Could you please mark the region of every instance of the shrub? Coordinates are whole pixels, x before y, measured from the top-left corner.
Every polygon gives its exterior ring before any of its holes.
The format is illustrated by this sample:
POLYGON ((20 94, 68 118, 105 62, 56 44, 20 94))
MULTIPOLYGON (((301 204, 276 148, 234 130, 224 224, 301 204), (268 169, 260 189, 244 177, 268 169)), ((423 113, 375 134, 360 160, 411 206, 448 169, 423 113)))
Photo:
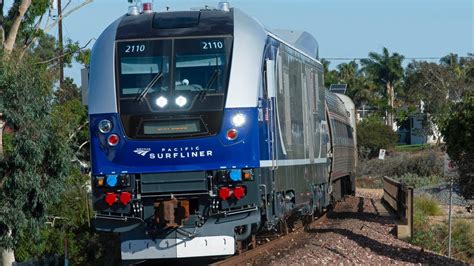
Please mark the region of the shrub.
POLYGON ((416 211, 418 211, 427 216, 438 216, 443 215, 443 212, 438 203, 436 200, 429 196, 422 196, 415 198, 414 203, 415 212, 416 211))
POLYGON ((474 222, 469 222, 465 220, 457 220, 453 225, 452 231, 452 235, 453 245, 456 252, 460 257, 462 259, 467 260, 474 257, 474 222))
POLYGON ((391 127, 383 124, 378 120, 369 118, 369 119, 364 120, 357 125, 357 135, 358 147, 362 154, 359 154, 365 158, 373 158, 377 156, 379 152, 379 149, 388 149, 394 147, 398 140, 398 134, 391 129, 391 127))
MULTIPOLYGON (((414 234, 410 241, 413 244, 435 252, 447 255, 448 251, 447 249, 448 245, 448 227, 447 222, 444 223, 430 224, 427 216, 422 213, 415 210, 414 225, 414 234), (416 220, 421 217, 421 220, 416 220)), ((472 262, 474 258, 474 223, 464 220, 454 220, 452 227, 452 253, 454 258, 468 262, 472 262)))
POLYGON ((388 157, 384 160, 374 159, 366 161, 361 161, 358 166, 357 172, 358 176, 365 176, 378 177, 389 176, 391 177, 402 176, 409 173, 420 177, 435 176, 441 176, 443 167, 443 159, 441 155, 434 151, 429 151, 418 154, 402 153, 397 155, 388 157))
POLYGON ((416 174, 407 173, 400 176, 394 178, 396 179, 407 184, 407 185, 412 186, 416 188, 422 187, 439 184, 443 182, 444 178, 438 175, 424 176, 419 176, 416 174))
POLYGON ((412 244, 423 247, 426 249, 439 253, 443 253, 445 250, 447 240, 448 230, 446 224, 437 224, 431 226, 427 225, 425 229, 419 230, 415 227, 415 231, 413 236, 410 241, 412 244))

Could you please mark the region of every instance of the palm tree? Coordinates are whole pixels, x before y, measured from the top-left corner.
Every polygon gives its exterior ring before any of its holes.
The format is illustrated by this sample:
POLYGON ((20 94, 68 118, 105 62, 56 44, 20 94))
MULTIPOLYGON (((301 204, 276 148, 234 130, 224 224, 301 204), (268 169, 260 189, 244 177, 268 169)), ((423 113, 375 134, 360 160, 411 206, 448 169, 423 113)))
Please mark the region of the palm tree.
POLYGON ((404 56, 397 53, 390 54, 387 48, 384 47, 382 54, 371 52, 369 54, 369 58, 360 60, 364 70, 374 82, 383 88, 382 93, 387 99, 389 109, 386 113, 386 124, 392 126, 394 121, 393 111, 395 104, 395 85, 403 78, 404 74, 402 63, 404 56))

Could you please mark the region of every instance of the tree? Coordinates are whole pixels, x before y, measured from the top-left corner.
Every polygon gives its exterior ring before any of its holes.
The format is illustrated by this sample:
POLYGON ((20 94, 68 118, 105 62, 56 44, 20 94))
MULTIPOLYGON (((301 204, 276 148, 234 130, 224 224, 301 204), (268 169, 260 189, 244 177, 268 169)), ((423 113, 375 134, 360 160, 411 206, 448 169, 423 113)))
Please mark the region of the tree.
MULTIPOLYGON (((0 96, 5 104, 3 114, 0 118, 0 185, 0 249, 4 265, 10 265, 14 259, 12 249, 22 236, 37 236, 44 223, 49 207, 56 202, 63 189, 64 181, 70 171, 72 151, 71 141, 62 137, 52 121, 53 91, 57 70, 56 62, 59 57, 64 57, 66 61, 73 56, 80 56, 82 60, 87 60, 88 52, 81 53, 77 43, 68 42, 70 50, 62 54, 56 49, 57 43, 53 38, 49 38, 46 34, 57 22, 92 0, 87 0, 66 12, 61 18, 41 28, 43 16, 51 4, 51 0, 14 0, 5 17, 4 14, 4 1, 0 1, 0 96), (49 53, 54 56, 49 58, 45 55, 44 62, 38 58, 49 53), (41 46, 49 40, 51 45, 47 47, 41 46), (6 136, 4 133, 5 123, 8 130, 6 136)), ((72 95, 63 93, 60 97, 68 100, 72 95)))
POLYGON ((375 157, 379 154, 379 149, 388 149, 393 147, 397 143, 398 139, 398 134, 393 131, 391 127, 380 122, 380 120, 376 117, 370 117, 360 122, 357 126, 357 142, 359 153, 361 157, 370 159, 375 157))
POLYGON ((406 105, 419 107, 419 111, 424 114, 426 127, 430 129, 441 122, 448 113, 452 103, 461 101, 463 95, 470 91, 474 90, 474 57, 472 54, 461 58, 455 54, 451 54, 442 58, 439 64, 432 62, 413 62, 409 64, 406 70, 405 86, 403 95, 403 99, 406 105))
POLYGON ((440 122, 440 128, 446 142, 447 152, 452 160, 455 162, 458 168, 459 176, 458 182, 461 189, 461 194, 466 198, 474 198, 474 89, 466 93, 462 99, 462 100, 452 105, 447 115, 440 122))
POLYGON ((395 107, 395 99, 396 93, 395 89, 404 76, 404 71, 402 66, 403 56, 397 53, 390 54, 387 48, 384 47, 381 55, 370 51, 368 59, 362 59, 361 63, 363 67, 363 71, 367 73, 368 77, 372 79, 380 88, 381 93, 387 100, 388 109, 386 112, 386 125, 393 126, 394 118, 393 112, 395 107))
POLYGON ((23 62, 3 61, 0 67, 0 87, 6 100, 4 113, 6 124, 10 128, 11 142, 5 145, 12 147, 6 151, 0 166, 3 171, 0 181, 0 247, 14 248, 20 238, 26 234, 33 237, 38 236, 39 229, 43 227, 45 221, 46 211, 57 199, 63 188, 64 182, 71 166, 70 160, 72 151, 67 140, 54 129, 51 116, 52 82, 46 68, 38 67, 26 57, 23 62))
POLYGON ((321 62, 323 66, 324 80, 324 86, 327 88, 329 88, 331 84, 336 84, 337 82, 337 71, 335 70, 329 70, 329 66, 331 62, 325 59, 321 59, 321 62))

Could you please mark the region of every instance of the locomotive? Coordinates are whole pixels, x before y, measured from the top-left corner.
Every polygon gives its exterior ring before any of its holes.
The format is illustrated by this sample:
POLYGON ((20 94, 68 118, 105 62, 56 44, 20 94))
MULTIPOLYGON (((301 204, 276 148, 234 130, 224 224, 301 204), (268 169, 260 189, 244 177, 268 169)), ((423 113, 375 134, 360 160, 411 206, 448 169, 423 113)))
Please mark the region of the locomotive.
POLYGON ((100 231, 120 233, 121 257, 124 262, 150 259, 229 256, 234 254, 238 245, 251 240, 258 231, 287 228, 289 219, 297 217, 307 221, 346 195, 355 193, 354 176, 356 160, 355 118, 353 103, 348 97, 331 93, 323 86, 323 67, 318 58, 318 43, 308 32, 270 30, 240 10, 224 2, 216 9, 168 12, 152 12, 150 3, 144 3, 142 11, 133 5, 129 12, 108 26, 96 41, 91 54, 88 99, 90 128, 92 201, 94 212, 93 226, 100 231))

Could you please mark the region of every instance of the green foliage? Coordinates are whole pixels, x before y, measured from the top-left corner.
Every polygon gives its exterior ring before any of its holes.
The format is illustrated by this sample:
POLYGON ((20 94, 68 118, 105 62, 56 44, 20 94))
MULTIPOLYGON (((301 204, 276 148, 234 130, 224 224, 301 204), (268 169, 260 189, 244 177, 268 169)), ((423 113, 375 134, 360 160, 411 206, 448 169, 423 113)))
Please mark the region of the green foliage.
POLYGON ((388 156, 384 160, 374 159, 360 162, 358 166, 357 173, 359 177, 369 176, 374 177, 380 177, 387 176, 396 178, 400 176, 406 181, 418 187, 417 184, 430 185, 439 180, 443 169, 443 158, 441 153, 429 150, 418 154, 408 153, 399 153, 388 156), (409 180, 419 178, 417 177, 427 180, 425 181, 418 181, 414 182, 409 180))
POLYGON ((384 47, 381 55, 374 52, 369 52, 369 59, 362 59, 361 63, 365 70, 375 82, 381 85, 381 92, 384 93, 386 84, 389 83, 393 85, 397 82, 401 80, 404 75, 404 70, 402 66, 402 62, 404 58, 404 56, 397 53, 390 54, 387 48, 384 47))
MULTIPOLYGON (((433 207, 435 203, 430 199, 423 200, 416 205, 418 199, 415 199, 414 222, 414 234, 410 241, 413 244, 435 252, 447 255, 448 239, 448 229, 447 222, 432 222, 429 218, 430 213, 439 213, 439 210, 435 207, 433 207)), ((474 223, 471 221, 459 219, 455 219, 452 226, 452 253, 454 258, 468 262, 472 262, 474 255, 474 223)))
POLYGON ((47 209, 58 200, 71 165, 70 160, 72 152, 65 138, 54 130, 51 114, 52 92, 53 85, 46 68, 35 65, 27 55, 22 61, 18 60, 4 61, 0 62, 0 88, 5 98, 5 106, 4 115, 7 126, 13 131, 11 143, 11 148, 0 163, 3 170, 0 186, 0 231, 0 247, 14 247, 22 237, 37 238, 44 225, 47 209), (12 235, 8 236, 7 231, 12 229, 12 235))
POLYGON ((457 220, 453 226, 452 233, 453 245, 455 249, 457 256, 465 260, 474 258, 474 222, 469 222, 465 220, 457 220))
POLYGON ((395 148, 394 150, 398 152, 416 152, 430 148, 430 144, 414 144, 412 145, 401 145, 395 146, 395 148))
POLYGON ((459 173, 459 182, 462 195, 467 198, 474 198, 474 87, 473 90, 466 93, 462 100, 451 107, 450 112, 441 119, 440 120, 440 126, 447 148, 447 152, 457 165, 459 173))
POLYGON ((447 225, 443 224, 437 224, 429 227, 425 230, 421 230, 415 229, 414 235, 410 241, 414 245, 423 247, 426 249, 439 253, 443 253, 447 245, 446 241, 448 233, 447 225))
POLYGON ((64 254, 64 241, 67 240, 69 258, 72 265, 110 265, 116 263, 106 263, 106 256, 112 256, 109 252, 117 252, 113 247, 117 248, 118 239, 116 235, 101 235, 93 231, 88 222, 92 215, 92 211, 89 205, 87 182, 90 178, 86 175, 81 175, 77 170, 73 170, 66 182, 66 188, 61 194, 60 201, 48 209, 48 225, 41 230, 41 237, 35 240, 35 244, 33 248, 31 246, 31 239, 27 236, 22 237, 16 250, 17 260, 21 261, 25 261, 33 258, 37 259, 50 256, 57 254, 64 254))
POLYGON ((416 174, 408 173, 406 173, 399 176, 396 176, 395 179, 400 181, 410 186, 412 186, 416 188, 429 186, 439 184, 444 182, 445 180, 442 176, 438 175, 420 176, 416 174))
POLYGON ((377 156, 379 152, 379 149, 388 149, 394 147, 398 140, 398 134, 392 130, 390 126, 387 126, 378 121, 374 119, 367 119, 360 122, 357 126, 357 141, 359 150, 365 152, 364 157, 372 158, 377 156))
MULTIPOLYGON (((17 38, 17 43, 23 44, 42 33, 42 31, 36 31, 36 24, 39 18, 45 14, 51 4, 51 0, 32 0, 29 8, 24 17, 20 26, 19 34, 17 38)), ((15 0, 6 17, 5 18, 5 31, 8 32, 12 24, 14 19, 18 13, 19 7, 22 1, 23 0, 15 0)))
POLYGON ((415 61, 409 64, 406 69, 406 78, 404 84, 404 91, 402 99, 407 106, 419 105, 423 100, 423 108, 419 110, 426 115, 426 125, 436 124, 440 126, 445 118, 449 115, 449 109, 453 102, 460 101, 465 94, 474 89, 474 56, 471 54, 462 58, 455 54, 451 54, 442 58, 439 64, 433 62, 415 61))
POLYGON ((416 197, 414 201, 414 207, 416 211, 421 213, 425 215, 426 216, 440 216, 444 214, 437 201, 433 198, 429 196, 419 196, 421 197, 416 197))

